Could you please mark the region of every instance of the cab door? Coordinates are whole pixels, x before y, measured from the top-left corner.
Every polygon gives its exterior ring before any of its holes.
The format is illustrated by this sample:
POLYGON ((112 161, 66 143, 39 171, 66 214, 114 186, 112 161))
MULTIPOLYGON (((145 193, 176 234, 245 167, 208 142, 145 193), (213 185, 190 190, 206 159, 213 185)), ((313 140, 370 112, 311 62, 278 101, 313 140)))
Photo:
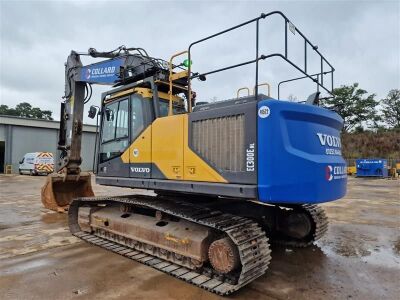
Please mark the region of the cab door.
POLYGON ((131 143, 129 150, 129 161, 130 165, 129 172, 130 172, 129 176, 133 178, 151 178, 152 174, 152 154, 151 150, 152 144, 152 127, 151 125, 154 119, 154 115, 151 94, 142 94, 137 92, 130 96, 130 121, 131 143))
POLYGON ((124 177, 129 177, 129 164, 124 163, 121 158, 121 156, 129 146, 129 96, 128 98, 124 98, 113 101, 105 105, 103 111, 101 137, 100 136, 99 164, 98 175, 101 176, 124 177))

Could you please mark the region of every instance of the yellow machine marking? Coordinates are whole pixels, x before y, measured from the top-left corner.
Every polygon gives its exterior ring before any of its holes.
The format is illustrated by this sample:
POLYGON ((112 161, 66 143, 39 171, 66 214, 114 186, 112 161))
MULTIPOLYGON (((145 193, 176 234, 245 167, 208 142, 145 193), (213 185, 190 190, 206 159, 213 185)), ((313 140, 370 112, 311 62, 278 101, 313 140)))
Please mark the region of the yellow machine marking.
POLYGON ((180 114, 156 119, 131 145, 122 155, 121 158, 124 163, 154 163, 167 179, 210 182, 227 183, 225 179, 206 162, 189 148, 188 125, 188 114, 180 114), (136 150, 137 156, 133 156, 136 150))
POLYGON ((152 126, 150 125, 140 134, 130 146, 121 156, 122 161, 125 163, 151 163, 152 159, 151 146, 152 126))
POLYGON ((129 88, 131 89, 124 90, 111 95, 111 96, 103 101, 106 103, 108 103, 117 99, 118 98, 135 93, 141 94, 144 98, 147 98, 152 97, 151 90, 146 88, 129 88))
MULTIPOLYGON (((173 83, 172 86, 176 88, 180 88, 178 89, 185 90, 186 92, 187 88, 187 87, 176 84, 173 83)), ((155 83, 160 83, 165 85, 169 85, 169 82, 164 81, 160 80, 156 80, 155 83)))
MULTIPOLYGON (((116 93, 112 95, 103 102, 108 103, 117 99, 124 96, 131 95, 129 94, 137 93, 143 96, 143 98, 147 98, 148 100, 152 100, 153 94, 151 89, 145 88, 129 88, 131 89, 124 90, 116 93)), ((165 100, 169 99, 169 97, 168 93, 160 92, 158 92, 159 99, 160 98, 165 99, 165 100)), ((172 98, 174 102, 175 101, 182 101, 182 98, 179 97, 175 95, 174 94, 172 98)))
POLYGON ((188 72, 189 71, 185 70, 184 71, 170 75, 171 76, 171 80, 173 81, 181 78, 188 77, 188 72))
POLYGON ((181 243, 179 244, 187 245, 191 242, 190 241, 188 238, 180 239, 168 233, 166 233, 165 236, 164 236, 166 240, 171 241, 178 244, 181 243))
POLYGON ((183 180, 183 163, 184 155, 183 151, 184 115, 174 115, 172 116, 159 118, 154 121, 152 125, 152 162, 155 163, 160 170, 168 179, 183 180))
POLYGON ((110 221, 106 218, 102 218, 98 216, 94 215, 96 216, 93 216, 93 223, 96 225, 100 226, 104 224, 104 223, 110 221))

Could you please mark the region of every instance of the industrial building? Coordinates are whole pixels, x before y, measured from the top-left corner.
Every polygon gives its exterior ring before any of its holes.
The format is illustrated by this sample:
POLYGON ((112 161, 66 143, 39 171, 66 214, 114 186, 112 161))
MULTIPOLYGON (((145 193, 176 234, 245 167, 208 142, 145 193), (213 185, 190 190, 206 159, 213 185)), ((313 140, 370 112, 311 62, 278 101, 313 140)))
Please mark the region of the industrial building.
MULTIPOLYGON (((57 146, 59 131, 59 121, 53 121, 32 119, 10 116, 0 115, 0 172, 3 173, 6 165, 11 165, 11 173, 17 173, 19 162, 25 153, 34 152, 53 152, 55 159, 57 156, 57 146)), ((82 170, 89 171, 93 169, 93 158, 96 130, 96 126, 92 125, 83 125, 82 152, 82 156, 83 162, 81 166, 82 170)))

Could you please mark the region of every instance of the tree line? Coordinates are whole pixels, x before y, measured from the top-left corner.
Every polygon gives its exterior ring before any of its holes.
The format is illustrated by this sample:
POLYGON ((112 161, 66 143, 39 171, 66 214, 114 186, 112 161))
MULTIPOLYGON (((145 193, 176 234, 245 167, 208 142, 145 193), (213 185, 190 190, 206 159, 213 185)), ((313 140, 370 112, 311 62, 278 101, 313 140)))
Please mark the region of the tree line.
POLYGON ((23 102, 18 104, 17 104, 15 108, 8 107, 7 105, 0 105, 0 115, 7 115, 12 116, 29 118, 47 120, 53 120, 52 113, 52 111, 48 110, 41 110, 40 108, 36 107, 32 107, 32 105, 27 102, 23 102))
POLYGON ((362 132, 367 129, 378 130, 376 131, 391 129, 400 129, 400 89, 393 89, 388 92, 387 96, 379 101, 374 94, 369 94, 366 90, 359 88, 358 82, 351 85, 344 85, 333 90, 333 97, 329 98, 321 99, 321 105, 326 108, 336 111, 344 120, 343 132, 350 132, 355 131, 362 132))
MULTIPOLYGON (((360 88, 358 82, 351 85, 344 85, 333 90, 333 97, 321 99, 321 106, 337 112, 344 120, 343 132, 362 132, 368 129, 376 131, 391 129, 400 129, 400 89, 391 89, 384 99, 377 100, 375 94, 370 94, 365 90, 360 88)), ((7 115, 38 119, 53 120, 52 113, 50 110, 42 110, 38 107, 34 107, 26 101, 18 104, 14 109, 5 105, 0 105, 0 115, 7 115)), ((291 95, 289 100, 298 99, 291 95)))

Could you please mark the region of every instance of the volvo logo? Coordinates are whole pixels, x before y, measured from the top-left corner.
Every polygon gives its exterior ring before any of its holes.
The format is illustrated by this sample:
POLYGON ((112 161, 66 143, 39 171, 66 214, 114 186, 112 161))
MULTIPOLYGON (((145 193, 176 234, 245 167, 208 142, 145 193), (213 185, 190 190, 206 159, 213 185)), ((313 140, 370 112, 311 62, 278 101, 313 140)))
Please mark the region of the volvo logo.
POLYGON ((131 167, 130 170, 131 168, 131 172, 136 173, 150 173, 150 168, 146 167, 131 167))
POLYGON ((327 146, 325 145, 332 147, 341 148, 341 142, 339 137, 334 136, 326 134, 318 133, 317 133, 320 143, 323 146, 327 146))

